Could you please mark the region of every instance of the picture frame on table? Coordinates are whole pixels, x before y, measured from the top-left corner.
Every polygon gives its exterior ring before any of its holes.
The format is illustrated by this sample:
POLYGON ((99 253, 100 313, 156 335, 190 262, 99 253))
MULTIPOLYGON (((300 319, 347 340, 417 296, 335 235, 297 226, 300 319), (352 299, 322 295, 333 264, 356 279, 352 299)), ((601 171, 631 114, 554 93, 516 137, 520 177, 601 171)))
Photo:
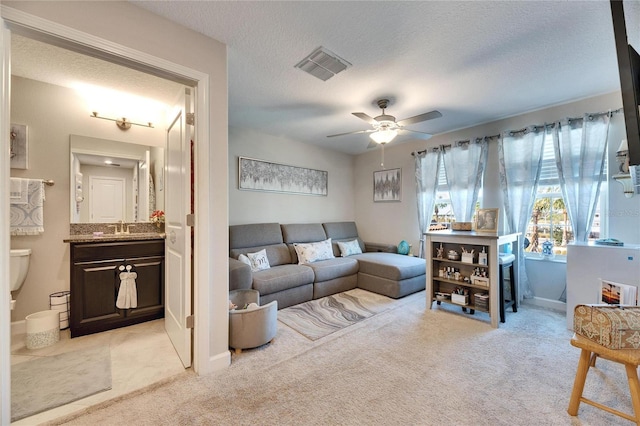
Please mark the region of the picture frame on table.
POLYGON ((478 209, 476 216, 475 223, 475 230, 478 232, 497 233, 498 229, 499 217, 499 208, 487 208, 485 209, 478 209))

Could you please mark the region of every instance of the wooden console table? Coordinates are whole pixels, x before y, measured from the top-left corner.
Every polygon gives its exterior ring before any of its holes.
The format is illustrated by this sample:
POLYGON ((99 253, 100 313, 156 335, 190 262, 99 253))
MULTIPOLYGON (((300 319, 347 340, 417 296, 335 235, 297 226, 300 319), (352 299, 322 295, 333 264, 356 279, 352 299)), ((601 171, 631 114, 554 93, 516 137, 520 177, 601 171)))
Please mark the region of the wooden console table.
MULTIPOLYGON (((512 242, 514 258, 514 274, 518 278, 518 251, 521 245, 520 240, 521 233, 503 234, 486 233, 471 231, 446 231, 434 231, 425 233, 425 247, 424 251, 427 262, 427 279, 426 288, 427 306, 431 309, 433 301, 449 303, 453 302, 436 297, 436 292, 440 293, 449 291, 456 286, 472 291, 486 291, 489 295, 489 313, 492 327, 497 328, 499 321, 499 261, 498 257, 499 247, 512 242), (444 267, 459 269, 459 276, 468 277, 476 268, 486 272, 489 282, 488 287, 481 284, 476 284, 458 279, 439 276, 439 270, 444 267), (460 253, 462 247, 469 251, 474 250, 473 262, 465 262, 461 260, 451 260, 446 257, 450 249, 460 253), (487 255, 487 265, 478 264, 478 255, 483 249, 487 255), (437 250, 441 244, 444 249, 443 257, 437 257, 437 250)), ((469 305, 458 305, 471 310, 487 310, 475 306, 473 300, 473 294, 470 294, 469 305)))

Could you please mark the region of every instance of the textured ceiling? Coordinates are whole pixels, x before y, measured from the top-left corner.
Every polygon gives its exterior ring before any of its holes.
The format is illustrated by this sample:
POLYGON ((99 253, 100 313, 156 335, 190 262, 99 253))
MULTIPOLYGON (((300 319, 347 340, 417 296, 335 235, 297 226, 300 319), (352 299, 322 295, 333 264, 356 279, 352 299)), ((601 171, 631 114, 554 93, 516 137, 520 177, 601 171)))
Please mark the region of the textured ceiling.
POLYGON ((12 39, 12 75, 18 76, 74 89, 79 84, 92 85, 146 97, 168 104, 174 100, 181 86, 176 83, 95 58, 13 34, 12 39))
MULTIPOLYGON (((407 127, 414 130, 438 134, 573 100, 619 90, 619 83, 609 1, 506 1, 448 2, 334 1, 322 2, 232 1, 131 1, 139 6, 227 44, 229 65, 229 118, 231 126, 244 127, 354 154, 365 151, 370 139, 363 134, 328 139, 326 135, 368 129, 369 125, 350 114, 361 111, 375 117, 380 111, 374 102, 382 96, 393 101, 386 112, 401 119, 437 109, 444 117, 407 127), (324 46, 354 65, 325 83, 293 67, 318 46, 324 46)), ((632 44, 640 47, 640 2, 625 2, 629 37, 632 44)), ((144 90, 164 97, 161 84, 133 74, 126 78, 128 88, 152 84, 144 90)), ((89 65, 81 78, 108 84, 117 68, 92 72, 89 65)), ((71 74, 86 67, 70 58, 61 72, 71 74)), ((399 136, 393 144, 409 140, 410 136, 399 136)))

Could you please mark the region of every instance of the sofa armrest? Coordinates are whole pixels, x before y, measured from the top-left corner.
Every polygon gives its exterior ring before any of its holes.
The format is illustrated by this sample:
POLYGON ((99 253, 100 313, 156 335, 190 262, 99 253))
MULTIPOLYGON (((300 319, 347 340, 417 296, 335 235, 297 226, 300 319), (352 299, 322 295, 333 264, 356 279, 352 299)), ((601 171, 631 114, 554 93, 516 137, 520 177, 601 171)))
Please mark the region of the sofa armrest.
POLYGON ((365 242, 365 251, 368 252, 380 252, 397 253, 397 245, 380 243, 375 243, 365 242))
POLYGON ((252 272, 250 266, 236 259, 229 257, 229 290, 252 289, 252 272))

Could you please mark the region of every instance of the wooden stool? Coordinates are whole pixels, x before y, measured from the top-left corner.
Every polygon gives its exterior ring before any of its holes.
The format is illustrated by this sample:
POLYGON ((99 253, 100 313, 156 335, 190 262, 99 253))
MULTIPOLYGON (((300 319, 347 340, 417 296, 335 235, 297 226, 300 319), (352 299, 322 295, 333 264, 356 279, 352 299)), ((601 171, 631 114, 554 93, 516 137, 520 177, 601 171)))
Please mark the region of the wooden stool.
POLYGON ((581 353, 571 396, 569 406, 567 411, 572 417, 577 415, 580 402, 583 402, 636 423, 640 426, 640 384, 637 373, 637 368, 640 363, 640 350, 630 349, 620 349, 618 350, 610 349, 591 341, 582 336, 574 334, 570 344, 581 349, 581 353), (630 415, 583 397, 582 395, 588 371, 591 366, 595 366, 595 361, 597 357, 624 364, 627 376, 632 404, 635 415, 630 415))
POLYGON ((514 267, 515 255, 501 253, 499 256, 499 298, 500 320, 503 324, 505 321, 505 309, 511 305, 513 312, 517 312, 517 284, 515 280, 514 267), (504 268, 509 268, 510 299, 505 301, 505 295, 504 288, 505 284, 504 275, 504 268))

